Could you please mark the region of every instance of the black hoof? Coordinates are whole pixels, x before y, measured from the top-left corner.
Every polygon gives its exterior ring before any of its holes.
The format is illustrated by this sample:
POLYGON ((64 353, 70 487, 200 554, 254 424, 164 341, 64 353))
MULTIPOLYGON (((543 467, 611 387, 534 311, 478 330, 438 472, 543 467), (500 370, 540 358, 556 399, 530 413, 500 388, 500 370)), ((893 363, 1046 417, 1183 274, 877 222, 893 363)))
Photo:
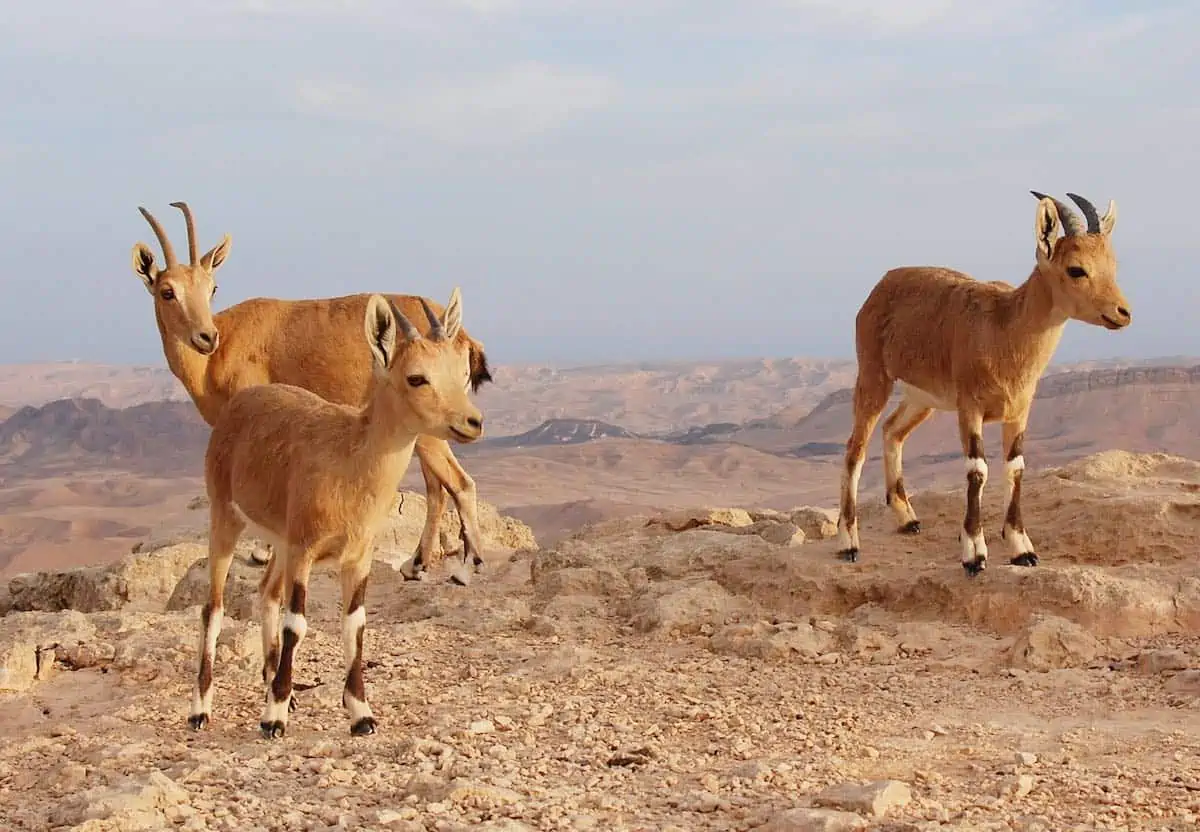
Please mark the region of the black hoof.
POLYGON ((273 739, 282 738, 285 733, 285 724, 281 721, 274 721, 270 722, 260 722, 260 731, 264 739, 273 739))
POLYGON ((915 519, 910 521, 900 528, 900 533, 908 535, 915 535, 921 533, 921 523, 919 519, 915 519))
POLYGON ((857 562, 859 557, 859 550, 856 548, 849 548, 838 552, 836 557, 840 560, 851 563, 857 562))
POLYGON ((1038 565, 1039 561, 1038 557, 1034 552, 1029 552, 1013 557, 1010 561, 1011 565, 1026 567, 1033 567, 1038 565))
POLYGON ((290 714, 291 713, 296 711, 298 707, 295 697, 293 696, 289 698, 288 710, 290 714))
POLYGON ((377 722, 372 716, 365 716, 354 722, 349 730, 352 736, 364 736, 376 733, 377 722))
POLYGON ((978 558, 969 562, 963 562, 963 567, 965 572, 968 577, 974 577, 981 573, 986 568, 986 558, 978 558))
POLYGON ((209 721, 209 716, 206 714, 201 713, 201 714, 190 715, 188 718, 188 725, 194 730, 198 731, 206 727, 209 721))

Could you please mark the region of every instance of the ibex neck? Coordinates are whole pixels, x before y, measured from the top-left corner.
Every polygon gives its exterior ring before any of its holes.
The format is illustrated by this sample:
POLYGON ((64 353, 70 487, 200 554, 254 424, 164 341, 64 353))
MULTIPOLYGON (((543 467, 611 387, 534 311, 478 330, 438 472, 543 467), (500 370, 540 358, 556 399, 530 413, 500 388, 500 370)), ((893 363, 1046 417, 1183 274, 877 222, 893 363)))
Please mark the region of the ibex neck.
POLYGON ((359 442, 355 443, 356 453, 361 455, 361 470, 372 472, 383 479, 398 483, 408 466, 418 434, 411 426, 413 420, 412 413, 405 400, 390 388, 390 382, 373 378, 368 391, 366 403, 360 412, 358 429, 360 433, 359 442))
POLYGON ((174 376, 180 381, 205 420, 210 425, 214 424, 218 414, 210 400, 207 388, 207 373, 209 358, 200 354, 187 343, 169 333, 160 317, 155 315, 167 364, 174 376))
POLYGON ((1005 333, 1013 342, 1011 346, 1014 352, 1027 358, 1028 364, 1038 377, 1049 363, 1063 333, 1068 317, 1055 303, 1053 288, 1036 266, 1026 281, 1012 293, 1012 324, 1005 328, 1005 333))

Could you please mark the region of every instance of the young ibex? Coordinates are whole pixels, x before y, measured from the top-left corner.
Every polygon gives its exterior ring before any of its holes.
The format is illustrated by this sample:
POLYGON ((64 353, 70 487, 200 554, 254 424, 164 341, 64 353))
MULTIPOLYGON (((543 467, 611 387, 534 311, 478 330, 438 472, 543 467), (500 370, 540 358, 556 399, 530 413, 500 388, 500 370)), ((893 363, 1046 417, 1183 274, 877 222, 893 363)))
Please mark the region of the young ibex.
MULTIPOLYGON (((231 243, 230 236, 198 259, 193 215, 186 203, 173 202, 185 214, 191 263, 179 263, 165 229, 145 208, 139 208, 160 242, 166 266, 159 270, 152 250, 140 241, 132 248, 133 267, 154 299, 155 315, 169 369, 179 378, 206 422, 213 425, 227 402, 240 388, 277 381, 307 389, 332 402, 357 406, 364 401, 370 384, 369 351, 357 335, 370 295, 362 294, 318 300, 249 299, 213 315, 210 303, 216 289, 214 274, 227 258, 231 243)), ((463 562, 452 571, 452 578, 463 585, 470 579, 467 564, 481 565, 482 538, 478 527, 476 485, 458 462, 446 440, 424 435, 415 445, 427 489, 427 516, 417 551, 405 575, 412 578, 422 569, 436 565, 440 555, 440 524, 445 505, 445 489, 450 492, 462 519, 463 562)), ((453 343, 470 358, 472 390, 492 379, 482 345, 460 329, 453 343)), ((422 299, 407 295, 385 295, 423 330, 422 299)))
POLYGON ((224 588, 236 541, 249 523, 275 544, 275 552, 259 585, 262 605, 263 677, 269 691, 260 727, 267 739, 283 736, 291 702, 294 653, 306 632, 305 608, 310 571, 315 563, 332 560, 340 570, 343 605, 343 642, 346 672, 343 700, 355 736, 374 732, 376 724, 364 693, 362 648, 365 623, 364 595, 372 561, 373 537, 388 513, 393 494, 410 461, 419 434, 472 442, 482 434, 483 416, 467 395, 470 368, 467 355, 455 345, 462 321, 461 295, 456 287, 440 319, 428 304, 423 305, 430 329, 427 338, 385 296, 371 295, 365 309, 365 330, 372 381, 363 407, 330 403, 309 390, 281 383, 244 388, 231 398, 214 424, 205 459, 206 489, 210 501, 209 598, 203 609, 199 672, 188 724, 200 730, 211 718, 213 656, 222 622, 224 588), (279 644, 278 612, 286 589, 288 602, 279 644))
POLYGON ((1087 219, 1086 230, 1068 205, 1034 191, 1038 201, 1035 226, 1036 266, 1027 280, 1017 289, 1002 281, 979 282, 960 272, 934 267, 900 267, 885 274, 863 304, 856 318, 857 379, 853 397, 854 425, 846 447, 839 520, 839 557, 857 561, 859 546, 856 509, 857 491, 868 439, 898 380, 903 383, 903 398, 883 425, 886 497, 904 534, 919 534, 920 524, 909 500, 902 477, 902 447, 906 438, 936 410, 957 411, 962 448, 966 459, 967 494, 965 518, 961 533, 962 565, 970 577, 986 567, 987 549, 981 522, 981 494, 989 472, 982 445, 982 424, 1001 420, 1008 494, 1002 537, 1009 543, 1014 566, 1035 566, 1039 561, 1022 521, 1020 506, 1024 434, 1037 382, 1049 362, 1069 318, 1119 331, 1131 322, 1129 304, 1116 281, 1117 265, 1110 238, 1118 213, 1112 200, 1104 217, 1084 198, 1068 193, 1087 219), (1064 234, 1054 239, 1060 223, 1064 234))

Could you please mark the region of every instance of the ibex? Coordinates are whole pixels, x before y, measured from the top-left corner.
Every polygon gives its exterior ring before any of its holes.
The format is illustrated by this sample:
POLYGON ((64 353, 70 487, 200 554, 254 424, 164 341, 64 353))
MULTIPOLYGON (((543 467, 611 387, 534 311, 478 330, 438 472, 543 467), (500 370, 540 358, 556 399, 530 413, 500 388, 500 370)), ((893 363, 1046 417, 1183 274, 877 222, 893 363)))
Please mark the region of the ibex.
POLYGON ((340 570, 343 606, 343 642, 346 672, 343 700, 354 736, 373 733, 377 725, 366 699, 363 677, 364 600, 376 531, 386 520, 395 488, 409 464, 419 434, 470 442, 482 435, 483 417, 466 393, 471 365, 456 339, 461 330, 462 306, 457 287, 440 319, 428 304, 423 304, 430 330, 427 338, 385 297, 373 294, 367 302, 363 324, 372 378, 363 407, 331 403, 309 390, 281 383, 243 388, 228 401, 213 426, 205 458, 206 488, 210 503, 209 569, 211 594, 203 609, 199 672, 188 724, 199 730, 211 718, 213 659, 222 620, 225 583, 237 540, 249 524, 274 544, 274 554, 261 581, 263 674, 268 693, 260 728, 266 738, 283 736, 291 703, 294 654, 306 632, 306 600, 310 572, 314 564, 329 560, 340 570), (280 642, 277 616, 286 591, 287 605, 280 642))
POLYGON ((1036 566, 1039 560, 1021 517, 1021 478, 1025 467, 1023 440, 1036 385, 1051 358, 1069 318, 1118 331, 1131 323, 1130 307, 1116 280, 1117 265, 1110 239, 1118 213, 1113 200, 1102 218, 1087 199, 1068 193, 1086 217, 1086 230, 1067 204, 1033 191, 1038 201, 1035 225, 1036 267, 1019 288, 1000 281, 978 282, 962 272, 932 267, 903 267, 886 272, 867 298, 856 317, 857 378, 853 396, 854 426, 846 446, 839 520, 839 557, 852 562, 858 559, 857 492, 867 442, 898 380, 903 383, 902 400, 883 424, 886 500, 896 516, 900 533, 919 534, 920 523, 908 497, 902 474, 902 446, 907 437, 936 410, 957 411, 962 450, 966 458, 967 498, 965 516, 960 534, 962 567, 972 577, 985 568, 988 553, 981 522, 981 494, 989 474, 982 443, 983 423, 1001 421, 1008 495, 1002 538, 1008 542, 1013 566, 1036 566))
MULTIPOLYGON (((210 303, 217 287, 213 276, 227 258, 232 243, 229 235, 199 259, 194 219, 188 204, 174 201, 186 220, 190 263, 179 263, 164 227, 146 208, 139 208, 161 244, 166 266, 160 270, 149 246, 140 242, 133 247, 132 266, 153 298, 156 319, 168 366, 181 383, 210 427, 234 394, 245 387, 274 382, 290 384, 307 389, 332 402, 356 406, 364 401, 370 385, 369 351, 358 335, 369 297, 368 293, 317 300, 248 299, 213 315, 210 303)), ((417 551, 405 573, 409 578, 440 559, 440 526, 445 503, 443 487, 451 493, 462 520, 463 562, 452 571, 452 578, 463 585, 469 582, 468 564, 481 565, 482 537, 478 527, 476 486, 443 439, 424 435, 415 445, 426 487, 427 515, 417 551)), ((470 359, 470 387, 475 390, 492 379, 482 344, 459 329, 452 343, 470 359)), ((385 295, 400 310, 425 328, 421 298, 407 295, 385 295)))

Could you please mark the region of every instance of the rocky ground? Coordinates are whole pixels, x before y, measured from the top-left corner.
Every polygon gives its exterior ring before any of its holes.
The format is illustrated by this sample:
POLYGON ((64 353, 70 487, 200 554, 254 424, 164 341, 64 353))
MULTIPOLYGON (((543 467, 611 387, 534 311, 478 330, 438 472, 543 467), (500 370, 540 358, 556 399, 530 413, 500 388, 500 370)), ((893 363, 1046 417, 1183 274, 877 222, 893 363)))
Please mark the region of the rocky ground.
POLYGON ((352 738, 340 707, 341 650, 336 582, 324 571, 313 578, 308 635, 297 656, 298 706, 283 740, 260 739, 259 641, 254 604, 258 568, 235 562, 217 660, 213 723, 198 734, 185 726, 206 577, 202 541, 152 541, 115 566, 18 577, 0 599, 0 828, 24 830, 585 829, 622 830, 1183 830, 1200 819, 1200 568, 1200 464, 1172 457, 1111 452, 1027 479, 1025 514, 1043 561, 1037 569, 1009 568, 997 533, 1002 488, 990 488, 985 510, 994 563, 973 581, 956 564, 962 493, 916 495, 926 532, 917 538, 897 536, 883 506, 863 506, 863 560, 851 566, 834 560, 830 511, 705 510, 628 518, 583 529, 551 549, 538 549, 527 528, 488 509, 489 568, 466 589, 440 581, 404 582, 395 568, 413 547, 424 509, 419 495, 408 495, 395 527, 384 536, 368 596, 367 691, 381 729, 368 738, 352 738))

